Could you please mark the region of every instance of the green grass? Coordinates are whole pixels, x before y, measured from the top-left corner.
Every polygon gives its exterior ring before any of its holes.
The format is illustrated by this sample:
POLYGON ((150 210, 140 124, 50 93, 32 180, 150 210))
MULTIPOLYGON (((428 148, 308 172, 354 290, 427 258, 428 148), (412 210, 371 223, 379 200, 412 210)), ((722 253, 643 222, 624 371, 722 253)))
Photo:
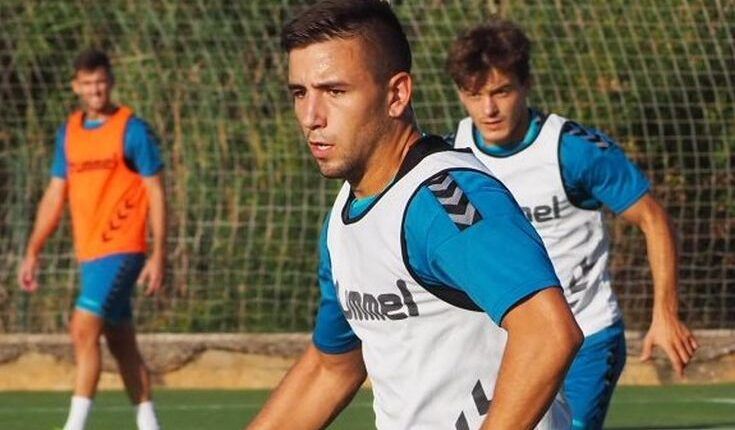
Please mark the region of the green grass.
MULTIPOLYGON (((735 384, 728 385, 651 387, 620 387, 616 392, 607 422, 607 429, 646 429, 669 428, 681 429, 724 428, 735 428, 735 384)), ((257 411, 267 396, 266 391, 209 391, 157 390, 156 402, 162 426, 167 429, 240 429, 257 411)), ((0 394, 0 428, 5 430, 52 429, 61 426, 65 418, 69 393, 49 392, 6 392, 0 394)), ((98 395, 88 429, 93 430, 121 430, 134 428, 132 409, 121 392, 103 392, 98 395)), ((358 430, 374 428, 370 391, 361 391, 330 429, 358 430)))

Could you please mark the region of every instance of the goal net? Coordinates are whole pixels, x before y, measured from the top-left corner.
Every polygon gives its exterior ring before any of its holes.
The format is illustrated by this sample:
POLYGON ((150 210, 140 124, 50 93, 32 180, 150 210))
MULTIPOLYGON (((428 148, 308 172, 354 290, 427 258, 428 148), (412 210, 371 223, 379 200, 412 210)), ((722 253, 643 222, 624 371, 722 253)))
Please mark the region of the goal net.
MULTIPOLYGON (((285 84, 286 62, 278 44, 281 26, 304 1, 153 0, 92 2, 80 1, 7 0, 0 2, 0 252, 0 332, 59 332, 65 329, 79 283, 67 219, 46 246, 42 257, 41 292, 30 297, 16 287, 15 272, 32 226, 37 203, 49 178, 55 131, 76 104, 69 87, 72 60, 78 51, 89 46, 103 47, 112 57, 116 75, 116 99, 131 106, 158 132, 163 150, 169 207, 169 267, 165 293, 153 299, 135 298, 135 313, 140 331, 203 332, 240 331, 302 331, 311 329, 319 295, 316 283, 316 245, 321 222, 339 184, 320 178, 296 126, 285 84)), ((415 108, 424 131, 447 134, 464 114, 443 65, 446 50, 457 33, 496 13, 518 21, 534 40, 533 63, 535 82, 531 103, 544 110, 556 112, 608 132, 647 173, 676 226, 679 241, 681 314, 695 328, 735 328, 735 197, 733 193, 733 153, 735 146, 735 6, 732 0, 484 1, 450 0, 392 1, 413 43, 416 86, 415 108)), ((629 329, 647 327, 653 295, 642 235, 623 221, 610 219, 613 250, 612 270, 629 329)))

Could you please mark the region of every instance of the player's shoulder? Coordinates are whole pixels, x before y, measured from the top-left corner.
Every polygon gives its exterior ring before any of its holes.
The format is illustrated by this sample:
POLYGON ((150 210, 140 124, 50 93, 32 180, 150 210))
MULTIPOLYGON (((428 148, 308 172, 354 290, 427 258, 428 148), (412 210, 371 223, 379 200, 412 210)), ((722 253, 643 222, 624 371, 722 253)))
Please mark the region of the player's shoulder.
POLYGON ((422 184, 409 205, 408 215, 411 217, 410 222, 430 228, 432 224, 451 222, 460 232, 480 222, 486 218, 517 211, 517 205, 508 189, 496 178, 486 172, 472 169, 454 169, 438 173, 422 184))
POLYGON ((136 115, 132 115, 127 122, 125 132, 126 143, 136 146, 137 145, 158 145, 160 140, 156 132, 148 122, 136 115))
POLYGON ((127 131, 135 133, 148 133, 152 132, 152 128, 148 122, 141 117, 135 114, 134 114, 128 119, 127 126, 127 131))
POLYGON ((566 120, 562 126, 561 137, 561 142, 562 146, 569 150, 582 153, 588 153, 603 152, 618 146, 610 136, 596 128, 584 125, 572 120, 566 120))
POLYGON ((448 169, 433 176, 422 185, 424 187, 435 193, 442 191, 443 188, 451 189, 456 188, 469 195, 474 195, 480 193, 496 192, 507 193, 508 191, 501 181, 487 171, 469 167, 459 167, 452 169, 448 169))

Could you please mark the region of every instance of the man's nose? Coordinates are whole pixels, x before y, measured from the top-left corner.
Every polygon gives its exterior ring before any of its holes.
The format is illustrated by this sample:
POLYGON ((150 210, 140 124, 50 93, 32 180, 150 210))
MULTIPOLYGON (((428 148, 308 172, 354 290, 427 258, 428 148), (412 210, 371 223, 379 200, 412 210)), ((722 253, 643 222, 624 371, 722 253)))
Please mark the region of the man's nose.
POLYGON ((311 130, 326 127, 326 116, 320 98, 317 94, 307 95, 306 98, 304 108, 304 115, 302 119, 302 125, 311 130))
POLYGON ((498 113, 498 107, 492 95, 487 95, 483 97, 483 113, 488 116, 493 116, 498 113))

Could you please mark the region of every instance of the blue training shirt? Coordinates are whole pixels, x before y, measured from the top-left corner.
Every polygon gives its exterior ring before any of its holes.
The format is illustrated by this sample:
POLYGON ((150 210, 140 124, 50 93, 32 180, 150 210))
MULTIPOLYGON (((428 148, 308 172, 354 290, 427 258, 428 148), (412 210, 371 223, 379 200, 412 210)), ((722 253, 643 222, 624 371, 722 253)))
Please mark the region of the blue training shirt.
MULTIPOLYGON (((432 192, 424 185, 408 204, 403 234, 405 238, 410 270, 417 275, 419 282, 429 289, 433 286, 454 288, 465 293, 498 324, 509 310, 520 301, 538 291, 560 285, 553 267, 540 238, 505 187, 498 181, 482 173, 462 170, 450 173, 482 216, 482 220, 470 227, 460 231, 432 192)), ((313 335, 313 343, 322 351, 328 353, 344 353, 360 345, 360 341, 351 329, 343 315, 333 282, 327 239, 328 221, 324 222, 319 245, 319 284, 322 295, 313 335)), ((350 210, 350 217, 357 217, 365 211, 376 197, 354 200, 350 210)))
MULTIPOLYGON (((124 140, 124 157, 128 166, 133 170, 145 177, 153 176, 160 172, 164 165, 162 160, 158 141, 150 126, 144 121, 136 116, 132 116, 127 123, 124 140)), ((67 180, 67 164, 65 147, 66 135, 66 122, 57 129, 55 144, 55 152, 51 172, 51 176, 67 180)), ((84 125, 85 129, 92 129, 100 127, 104 122, 97 120, 85 120, 84 125)))
MULTIPOLYGON (((560 159, 562 180, 570 201, 576 206, 585 209, 597 209, 605 205, 616 214, 622 213, 634 204, 650 190, 650 183, 638 167, 627 158, 621 148, 608 137, 595 129, 585 129, 603 139, 604 145, 595 145, 578 133, 573 133, 574 127, 565 128, 560 144, 560 159)), ((529 128, 523 140, 515 144, 500 146, 485 143, 479 131, 473 126, 473 138, 479 149, 491 156, 508 157, 531 145, 540 132, 544 117, 542 113, 531 108, 531 118, 529 128)))

